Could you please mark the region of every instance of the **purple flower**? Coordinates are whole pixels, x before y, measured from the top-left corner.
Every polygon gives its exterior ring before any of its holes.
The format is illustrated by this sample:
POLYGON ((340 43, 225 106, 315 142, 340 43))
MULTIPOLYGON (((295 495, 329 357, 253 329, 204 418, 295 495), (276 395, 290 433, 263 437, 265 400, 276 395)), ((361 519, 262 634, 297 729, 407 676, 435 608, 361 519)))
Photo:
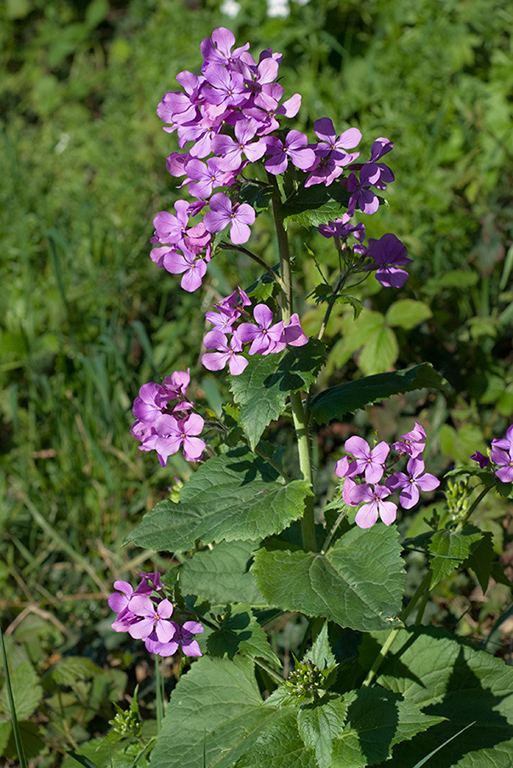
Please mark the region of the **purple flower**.
POLYGON ((154 630, 160 642, 169 642, 175 633, 175 629, 172 622, 168 621, 173 612, 173 606, 168 599, 164 599, 156 604, 150 597, 139 595, 134 595, 129 602, 128 608, 136 618, 127 631, 135 639, 144 639, 154 630))
POLYGON ((223 193, 215 193, 210 200, 210 211, 205 214, 204 219, 204 225, 207 230, 212 233, 220 232, 229 224, 231 225, 230 230, 230 238, 234 244, 243 244, 250 238, 250 225, 254 223, 256 215, 254 210, 249 204, 245 203, 233 206, 231 200, 223 193))
POLYGON ((186 461, 199 461, 205 447, 205 442, 196 436, 202 432, 204 424, 203 418, 197 414, 192 414, 184 419, 177 419, 172 415, 164 413, 155 421, 152 434, 145 438, 140 447, 141 451, 156 450, 160 463, 164 467, 169 456, 176 453, 182 448, 186 461))
POLYGON ((138 621, 137 615, 130 608, 131 600, 135 597, 147 597, 155 591, 159 591, 162 587, 161 584, 160 573, 156 573, 140 574, 141 580, 134 592, 130 583, 120 580, 114 581, 114 588, 116 591, 109 596, 108 601, 109 607, 118 614, 115 620, 112 624, 112 628, 118 632, 122 632, 129 631, 131 626, 138 621))
POLYGON ((366 483, 378 483, 384 472, 384 464, 390 450, 390 446, 386 442, 382 441, 371 450, 367 442, 362 437, 354 436, 347 439, 344 445, 346 451, 354 456, 355 461, 351 462, 346 474, 351 478, 358 475, 364 474, 366 483))
POLYGON ((211 158, 207 160, 206 164, 194 157, 186 162, 185 169, 189 178, 189 192, 193 197, 200 198, 206 198, 211 195, 213 189, 224 185, 227 181, 228 174, 219 167, 219 158, 211 158))
POLYGON ((500 441, 492 441, 491 454, 491 461, 499 467, 499 468, 495 470, 495 474, 501 481, 505 483, 513 481, 513 446, 510 446, 508 450, 497 447, 497 442, 502 444, 504 439, 500 441))
POLYGON ((374 488, 366 484, 354 486, 351 492, 351 498, 353 505, 364 502, 356 514, 355 521, 360 528, 368 528, 374 525, 380 517, 383 522, 388 526, 396 520, 397 505, 392 502, 384 501, 385 498, 389 496, 391 492, 386 486, 380 485, 375 485, 374 488))
POLYGON ((469 458, 472 460, 476 461, 481 469, 485 468, 489 463, 490 459, 482 454, 478 451, 477 451, 469 458))
POLYGON ((251 120, 241 120, 236 123, 234 128, 235 140, 224 134, 217 136, 213 143, 214 153, 221 156, 218 162, 220 168, 224 171, 238 171, 244 163, 243 153, 250 162, 254 162, 260 159, 266 153, 266 142, 263 138, 253 141, 259 127, 257 121, 251 120))
POLYGON ((247 100, 249 94, 246 89, 242 75, 235 71, 231 71, 219 64, 215 63, 206 65, 204 72, 206 82, 202 89, 202 94, 208 103, 216 106, 231 107, 237 107, 247 100))
POLYGON ((392 444, 392 449, 409 456, 412 458, 417 458, 423 451, 425 447, 426 435, 425 431, 419 423, 415 422, 414 429, 404 435, 400 436, 400 440, 392 444))
POLYGON ((174 634, 170 642, 161 642, 158 638, 156 632, 152 632, 145 640, 145 646, 150 653, 154 653, 164 657, 172 656, 178 649, 181 646, 183 653, 188 656, 198 657, 202 655, 198 642, 194 639, 194 635, 201 633, 205 630, 199 622, 191 621, 186 621, 182 626, 173 621, 171 623, 174 629, 174 634))
POLYGON ((513 424, 507 430, 505 438, 496 439, 492 440, 491 446, 507 451, 509 451, 513 445, 513 424))
POLYGON ((154 251, 163 251, 159 257, 158 266, 163 267, 169 272, 173 274, 183 274, 181 281, 181 287, 188 292, 193 292, 201 286, 204 277, 207 271, 207 265, 205 260, 196 257, 194 253, 182 245, 182 253, 174 249, 153 249, 152 255, 154 251))
POLYGON ((162 412, 163 408, 167 404, 168 398, 161 386, 153 382, 149 382, 141 387, 139 391, 139 395, 134 399, 133 412, 135 418, 144 423, 151 425, 162 412))
POLYGON ((281 341, 285 344, 293 346, 302 346, 308 343, 308 338, 301 327, 298 314, 292 314, 288 323, 284 325, 281 341))
POLYGON ((259 354, 266 355, 277 350, 276 348, 282 338, 283 330, 283 320, 273 325, 273 312, 264 304, 259 304, 254 307, 253 314, 257 324, 243 323, 237 328, 236 337, 243 343, 252 342, 249 351, 249 355, 259 354))
POLYGON ((424 471, 424 463, 422 459, 414 458, 410 458, 407 464, 407 470, 408 474, 401 472, 397 472, 393 474, 385 481, 385 485, 393 492, 400 489, 399 497, 401 505, 404 509, 410 509, 418 503, 419 499, 419 489, 422 491, 430 491, 435 489, 440 485, 440 481, 433 475, 424 471))
POLYGON ((181 245, 184 239, 190 215, 190 204, 183 200, 177 200, 175 206, 176 216, 165 211, 158 212, 153 221, 155 229, 154 237, 152 239, 153 243, 169 244, 177 246, 181 245))
POLYGON ((265 168, 270 174, 277 175, 283 173, 287 168, 289 159, 298 168, 305 170, 309 169, 315 161, 315 154, 312 149, 308 147, 308 140, 306 135, 296 130, 291 130, 287 135, 284 143, 276 137, 272 136, 267 138, 267 153, 271 156, 265 163, 265 168))
POLYGON ((357 146, 363 136, 357 128, 350 128, 337 137, 332 121, 328 118, 321 118, 315 122, 314 129, 320 141, 313 148, 316 156, 316 160, 305 183, 305 188, 315 184, 324 183, 327 187, 338 177, 342 174, 344 167, 359 157, 359 152, 349 154, 346 150, 357 146))
POLYGON ((404 270, 398 268, 412 262, 412 260, 406 257, 407 250, 403 243, 392 233, 387 233, 379 239, 369 239, 369 245, 364 255, 373 259, 374 263, 369 269, 375 269, 377 266, 376 278, 383 286, 399 288, 403 286, 408 278, 408 273, 404 270))
POLYGON ((213 31, 211 38, 205 38, 200 45, 200 50, 206 63, 226 64, 231 63, 239 58, 243 52, 247 51, 249 47, 249 42, 243 46, 236 49, 232 52, 232 48, 235 43, 235 36, 231 31, 223 27, 219 27, 213 31))
POLYGON ((375 213, 379 207, 379 200, 375 193, 369 189, 373 185, 379 180, 380 171, 376 168, 374 164, 364 164, 360 171, 360 178, 358 179, 355 173, 351 173, 347 180, 347 188, 351 195, 348 208, 348 212, 352 217, 357 207, 364 213, 369 215, 375 213))
POLYGON ((224 333, 214 329, 205 335, 204 342, 206 349, 214 349, 218 351, 205 353, 202 357, 202 364, 209 370, 213 371, 222 370, 228 362, 230 375, 239 375, 244 371, 248 364, 248 360, 241 354, 236 354, 242 351, 242 342, 234 335, 229 343, 227 337, 224 333))

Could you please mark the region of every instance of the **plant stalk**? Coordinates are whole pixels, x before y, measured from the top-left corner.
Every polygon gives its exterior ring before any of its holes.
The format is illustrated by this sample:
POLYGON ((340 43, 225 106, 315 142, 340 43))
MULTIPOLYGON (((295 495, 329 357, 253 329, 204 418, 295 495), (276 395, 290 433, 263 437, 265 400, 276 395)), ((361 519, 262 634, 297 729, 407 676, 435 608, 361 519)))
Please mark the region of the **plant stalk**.
MULTIPOLYGON (((396 628, 391 631, 380 650, 361 687, 369 687, 377 673, 401 628, 396 628)), ((425 593, 430 591, 430 585, 432 573, 428 570, 426 575, 412 597, 409 603, 399 616, 403 623, 410 614, 419 600, 425 593)))
MULTIPOLYGON (((293 312, 293 298, 291 260, 288 238, 282 220, 280 210, 281 205, 276 181, 274 180, 275 189, 272 201, 274 221, 277 235, 280 263, 280 273, 282 281, 282 292, 281 299, 282 319, 284 323, 288 322, 293 312)), ((307 410, 303 404, 300 392, 291 392, 290 399, 293 421, 298 442, 299 464, 303 479, 313 488, 309 428, 309 420, 307 410)), ((301 519, 301 526, 303 546, 307 551, 317 551, 315 531, 314 512, 314 501, 313 492, 306 496, 304 513, 301 519)))

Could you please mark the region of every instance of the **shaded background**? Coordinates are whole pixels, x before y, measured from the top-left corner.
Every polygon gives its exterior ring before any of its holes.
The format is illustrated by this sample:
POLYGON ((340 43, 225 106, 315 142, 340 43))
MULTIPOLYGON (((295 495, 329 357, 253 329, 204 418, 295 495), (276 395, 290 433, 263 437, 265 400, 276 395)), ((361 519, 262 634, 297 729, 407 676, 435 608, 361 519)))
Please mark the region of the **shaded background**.
MULTIPOLYGON (((119 699, 138 655, 111 635, 105 597, 114 579, 164 561, 159 555, 121 548, 124 537, 177 479, 186 479, 191 468, 178 457, 171 457, 165 471, 130 438, 131 405, 141 385, 191 365, 197 396, 218 410, 226 386, 197 366, 203 327, 195 320, 216 296, 228 294, 238 273, 252 280, 248 264, 228 258, 212 265, 206 290, 190 295, 181 290, 177 278, 157 269, 148 258, 153 216, 176 200, 175 180, 166 173, 165 157, 177 148, 154 111, 164 92, 177 89, 175 74, 183 69, 200 69, 199 43, 218 25, 232 28, 240 45, 249 40, 253 54, 268 46, 283 53, 280 75, 287 97, 300 90, 303 104, 294 126, 313 135, 313 122, 322 115, 332 118, 339 132, 353 124, 362 129, 364 154, 378 135, 392 139, 396 148, 387 158, 398 180, 387 191, 389 206, 365 222, 371 238, 393 230, 406 244, 413 262, 410 280, 399 296, 420 302, 427 308, 419 322, 390 325, 388 311, 397 296, 377 287, 367 304, 371 327, 354 343, 336 341, 325 374, 325 383, 430 360, 453 384, 453 398, 414 395, 361 415, 358 426, 392 437, 402 416, 407 430, 420 414, 431 427, 431 451, 441 469, 453 458, 460 462, 506 431, 513 412, 512 342, 513 12, 508 0, 392 0, 312 0, 306 2, 138 0, 128 3, 105 0, 7 0, 0 8, 0 222, 2 249, 0 259, 0 513, 1 517, 0 604, 4 629, 21 644, 32 642, 30 662, 36 681, 50 666, 52 654, 77 654, 117 668, 118 679, 109 678, 95 711, 70 721, 77 744, 104 726, 109 699, 119 699)), ((506 506, 491 501, 482 514, 506 569, 512 559, 506 506)), ((321 258, 327 245, 305 230, 296 230, 292 242, 306 273, 302 286, 307 292, 316 285, 304 242, 321 258)), ((328 492, 332 467, 346 433, 336 425, 319 431, 319 452, 329 463, 319 482, 328 492)), ((509 588, 499 585, 481 612, 498 616, 510 601, 509 588)), ((462 634, 482 633, 480 606, 458 626, 462 634)), ((440 617, 464 614, 467 603, 447 605, 441 595, 438 607, 440 617)), ((273 258, 263 222, 254 231, 263 253, 273 258)), ((333 341, 348 321, 342 311, 332 319, 333 341)), ((314 326, 319 310, 305 302, 306 322, 314 326)), ((42 685, 43 718, 54 690, 42 685)), ((65 737, 49 729, 54 748, 65 737)), ((475 584, 462 582, 469 597, 475 584)))

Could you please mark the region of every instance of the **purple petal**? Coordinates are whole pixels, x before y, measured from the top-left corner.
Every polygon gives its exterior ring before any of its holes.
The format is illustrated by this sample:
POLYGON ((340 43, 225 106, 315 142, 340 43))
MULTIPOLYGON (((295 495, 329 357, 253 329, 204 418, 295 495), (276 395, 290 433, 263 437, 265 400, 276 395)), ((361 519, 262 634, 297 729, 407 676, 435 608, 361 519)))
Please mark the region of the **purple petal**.
POLYGON ((355 522, 357 526, 364 529, 372 527, 378 521, 378 506, 376 501, 363 505, 358 511, 355 518, 355 522))

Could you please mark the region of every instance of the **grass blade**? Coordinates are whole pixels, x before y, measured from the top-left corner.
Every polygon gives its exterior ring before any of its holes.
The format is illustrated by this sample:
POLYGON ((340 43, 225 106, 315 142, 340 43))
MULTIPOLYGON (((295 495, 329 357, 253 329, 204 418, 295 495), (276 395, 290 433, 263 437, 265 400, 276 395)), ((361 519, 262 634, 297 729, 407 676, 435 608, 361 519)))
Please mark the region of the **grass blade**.
POLYGON ((20 763, 20 768, 27 768, 27 764, 24 752, 22 740, 16 713, 14 700, 12 691, 5 647, 3 634, 0 627, 0 638, 2 657, 5 674, 5 682, 9 704, 10 715, 12 721, 14 737, 20 763))
POLYGON ((427 763, 428 760, 449 743, 460 735, 466 730, 475 724, 475 721, 474 721, 463 728, 432 751, 418 762, 417 762, 413 768, 420 768, 427 763))
POLYGON ((89 758, 78 754, 72 751, 66 753, 74 760, 87 768, 98 768, 98 766, 92 762, 89 758))

